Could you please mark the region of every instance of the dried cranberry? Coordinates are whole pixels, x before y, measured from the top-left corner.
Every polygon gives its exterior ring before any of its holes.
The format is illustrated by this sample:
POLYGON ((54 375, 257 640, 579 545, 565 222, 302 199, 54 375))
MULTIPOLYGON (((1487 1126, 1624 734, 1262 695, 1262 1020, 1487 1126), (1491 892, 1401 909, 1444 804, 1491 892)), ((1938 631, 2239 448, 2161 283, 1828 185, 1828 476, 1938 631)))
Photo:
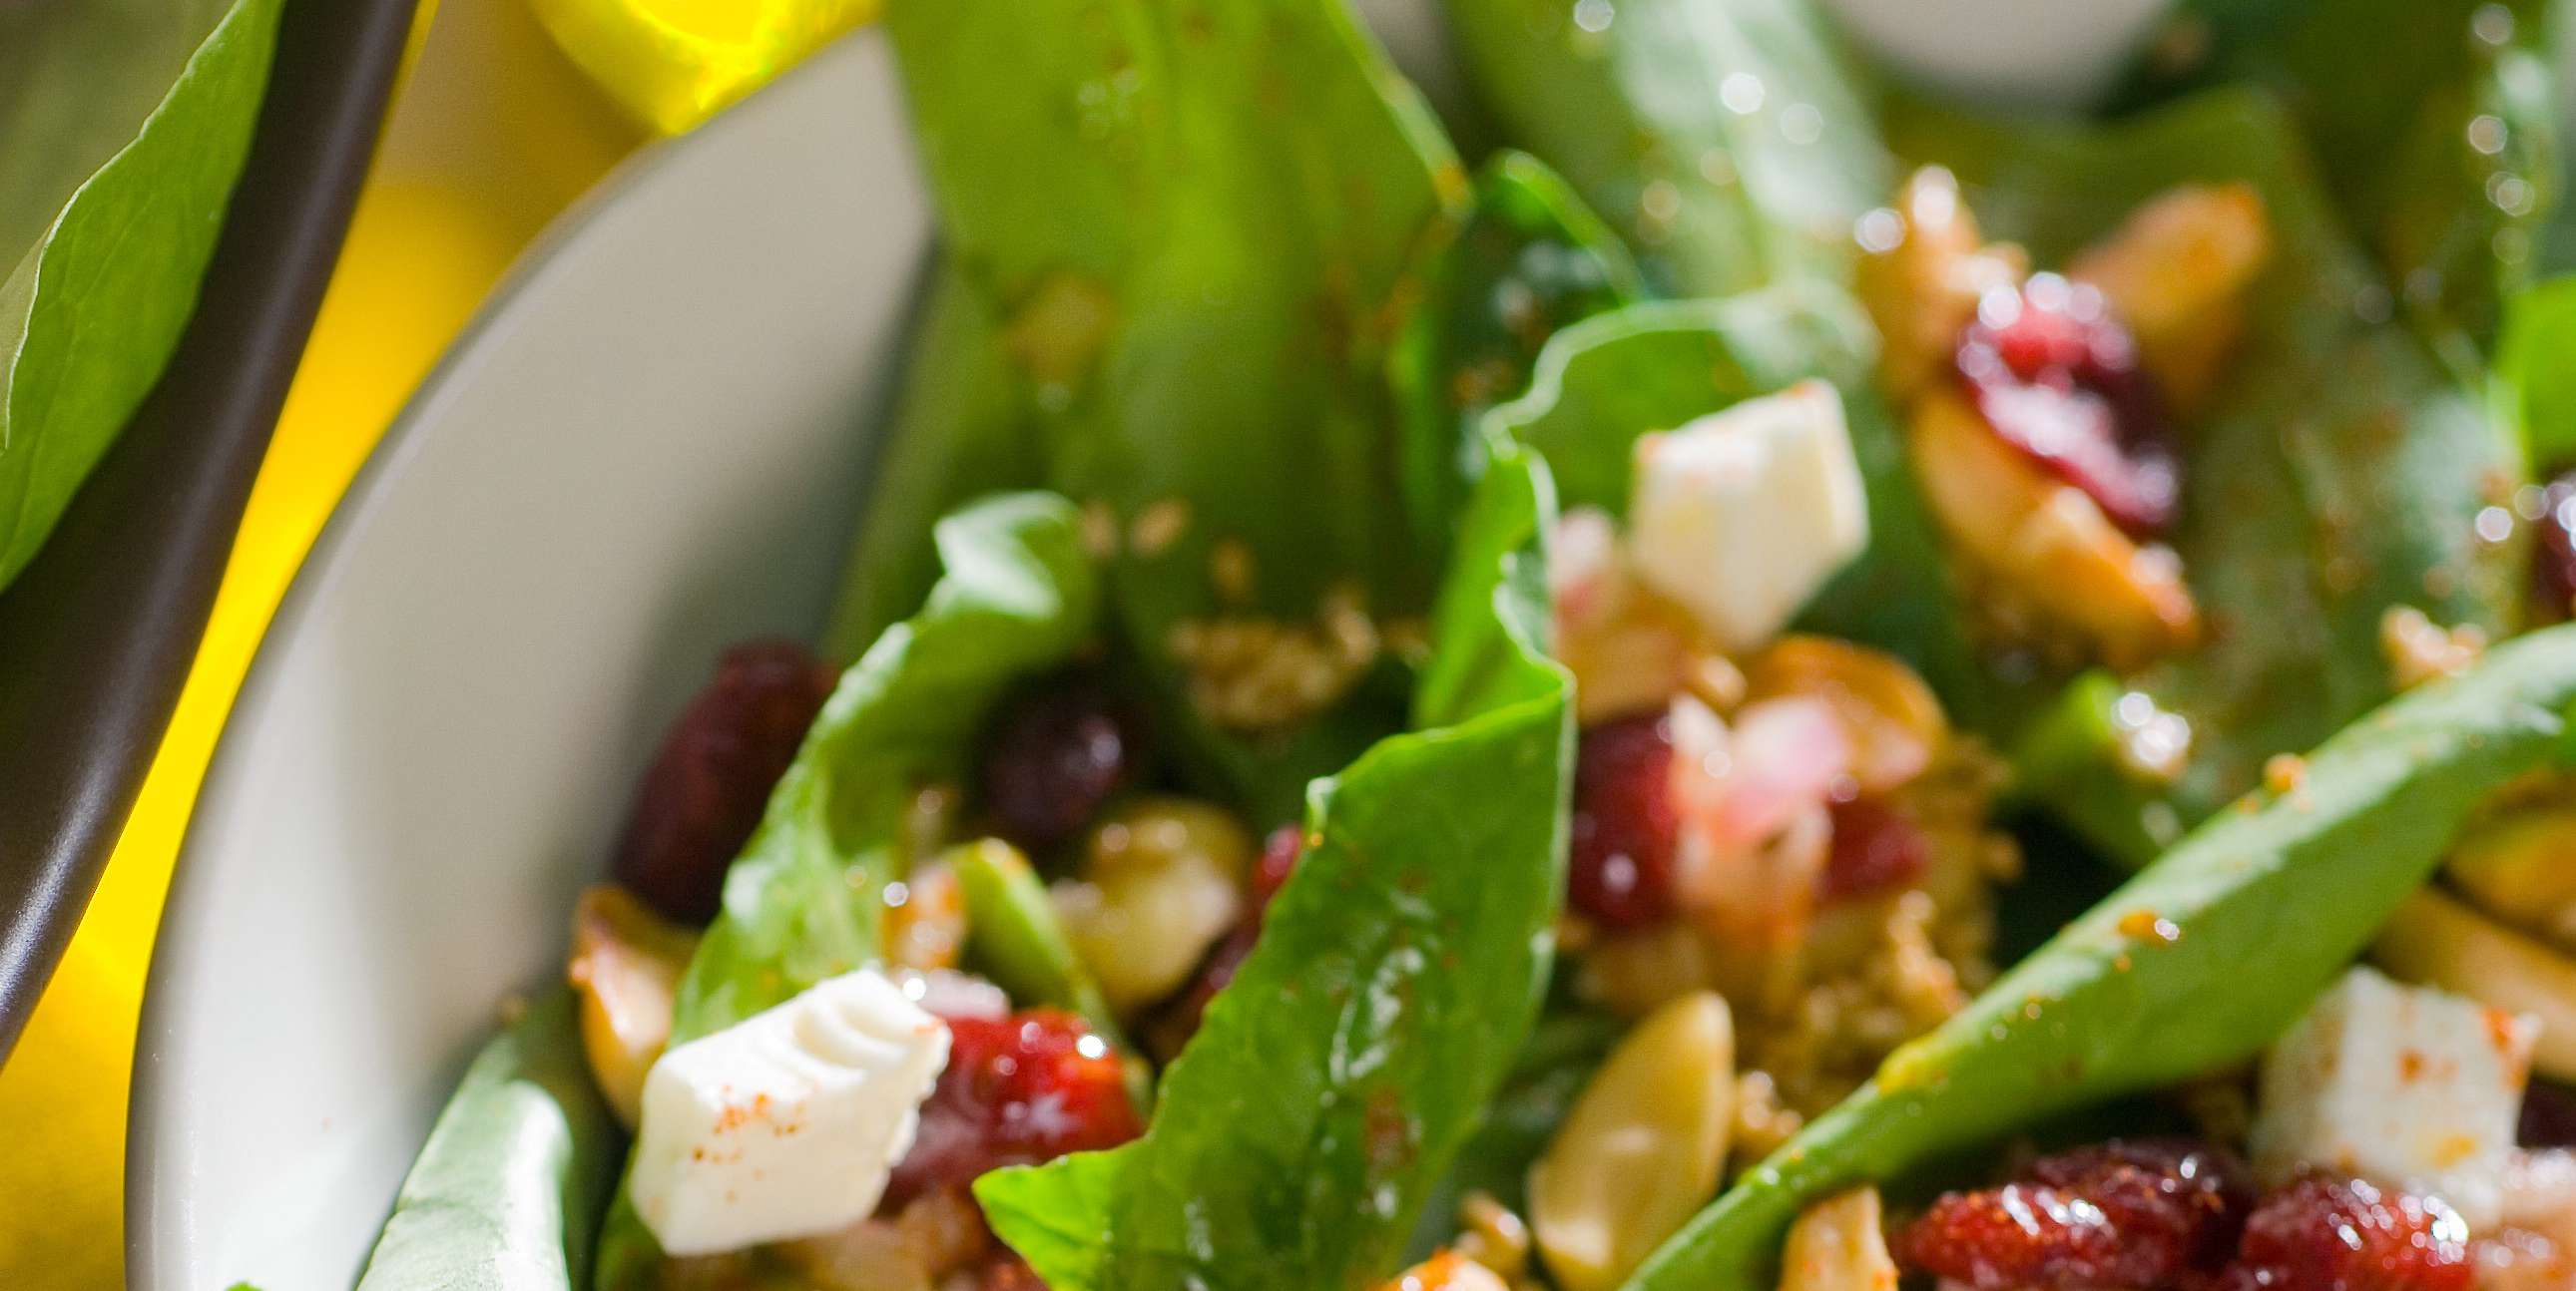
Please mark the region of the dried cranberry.
POLYGON ((1115 1146, 1142 1130, 1117 1055, 1077 1015, 1041 1007, 1002 1018, 956 1017, 947 1019, 951 1032, 950 1057, 921 1113, 914 1144, 894 1173, 886 1196, 896 1205, 937 1187, 968 1182, 995 1168, 1047 1161, 1071 1152, 1115 1146))
POLYGON ((1269 835, 1251 879, 1251 903, 1238 924, 1211 949, 1188 989, 1166 1006, 1151 1028, 1150 1037, 1157 1052, 1166 1058, 1177 1053, 1200 1027, 1207 1007, 1228 984, 1254 947, 1267 907, 1287 880, 1303 853, 1303 831, 1294 824, 1279 827, 1269 835))
POLYGON ((2310 1174, 2265 1197, 2247 1221, 2237 1258, 2222 1286, 2281 1291, 2466 1291, 2474 1281, 2466 1225, 2445 1203, 2433 1198, 2386 1192, 2365 1181, 2310 1174))
POLYGON ((1670 721, 1659 713, 1604 722, 1582 732, 1574 781, 1570 849, 1569 900, 1574 908, 1599 923, 1614 928, 1638 928, 1670 916, 1676 908, 1675 856, 1680 815, 1672 790, 1674 747, 1670 721))
POLYGON ((1281 825, 1268 835, 1251 879, 1250 890, 1252 910, 1249 917, 1255 921, 1284 885, 1303 851, 1303 831, 1297 824, 1281 825))
POLYGON ((2535 1080, 2526 1090, 2520 1113, 2518 1140, 2523 1147, 2544 1148, 2576 1147, 2576 1093, 2563 1086, 2535 1080))
POLYGON ((2542 491, 2543 509, 2533 526, 2537 534, 2532 557, 2533 589, 2543 616, 2550 621, 2560 621, 2576 611, 2576 471, 2554 478, 2542 491))
POLYGON ((723 655, 712 679, 676 718, 642 780, 610 864, 613 877, 667 916, 703 924, 718 911, 724 872, 759 822, 768 797, 835 683, 836 671, 801 645, 784 641, 757 641, 734 646, 723 655))
POLYGON ((1045 1284, 1026 1261, 1015 1254, 1006 1254, 987 1265, 976 1284, 977 1291, 1048 1291, 1045 1284))
POLYGON ((1903 887, 1917 880, 1930 865, 1931 843, 1913 815, 1881 798, 1863 797, 1831 806, 1831 848, 1826 866, 1819 878, 1819 898, 1828 902, 1871 896, 1903 887))
POLYGON ((2179 497, 2179 462, 2153 381, 2140 365, 2134 338, 2110 311, 2098 290, 2047 273, 2032 276, 2020 290, 1994 289, 1980 302, 1976 318, 1962 333, 1954 362, 1979 412, 2000 437, 2094 499, 2113 520, 2133 532, 2158 532, 2172 521, 2179 497))
POLYGON ((1123 712, 1098 680, 1082 674, 1061 674, 1045 680, 1003 708, 986 735, 978 779, 983 803, 997 834, 1027 851, 1048 850, 1073 838, 1129 778, 1139 746, 1123 712))
POLYGON ((2215 1151, 2187 1142, 2112 1143, 2035 1162, 2023 1180, 1995 1189, 1945 1195, 1899 1235, 1897 1254, 1907 1267, 1983 1291, 2083 1291, 2111 1287, 2159 1287, 2217 1266, 2225 1259, 2243 1222, 2249 1194, 2233 1161, 2215 1151))

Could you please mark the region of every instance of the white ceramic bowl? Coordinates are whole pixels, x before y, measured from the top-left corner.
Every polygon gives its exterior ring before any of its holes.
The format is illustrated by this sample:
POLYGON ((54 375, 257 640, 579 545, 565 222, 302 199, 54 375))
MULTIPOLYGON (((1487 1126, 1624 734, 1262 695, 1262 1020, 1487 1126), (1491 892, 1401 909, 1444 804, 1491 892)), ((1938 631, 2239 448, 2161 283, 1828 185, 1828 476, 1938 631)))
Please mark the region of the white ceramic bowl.
MULTIPOLYGON (((600 870, 611 833, 654 737, 727 642, 759 633, 811 634, 829 598, 868 458, 887 360, 900 345, 930 230, 882 38, 860 34, 702 130, 635 160, 533 253, 388 434, 295 582, 243 689, 198 805, 158 946, 139 1044, 129 1151, 129 1285, 153 1291, 252 1283, 277 1291, 348 1285, 432 1116, 504 998, 554 974, 573 893, 600 870)), ((2143 0, 2104 5, 2099 28, 2050 27, 1964 71, 1951 48, 1908 28, 1906 14, 1932 9, 2091 11, 2054 0, 1836 0, 1858 28, 1932 76, 1990 76, 2019 93, 2065 96, 2084 87, 2012 83, 2011 71, 2117 42, 2143 0)), ((1362 6, 1412 69, 1444 68, 1429 0, 1377 0, 1362 6)))
POLYGON ((288 595, 243 689, 200 798, 159 940, 139 1043, 129 1153, 129 1285, 220 1289, 242 1280, 277 1291, 349 1285, 434 1110, 509 993, 538 985, 564 942, 569 901, 594 874, 654 736, 727 642, 758 633, 813 635, 832 591, 870 447, 877 379, 902 337, 930 226, 882 40, 847 41, 705 130, 638 158, 532 255, 425 386, 364 470, 288 595))

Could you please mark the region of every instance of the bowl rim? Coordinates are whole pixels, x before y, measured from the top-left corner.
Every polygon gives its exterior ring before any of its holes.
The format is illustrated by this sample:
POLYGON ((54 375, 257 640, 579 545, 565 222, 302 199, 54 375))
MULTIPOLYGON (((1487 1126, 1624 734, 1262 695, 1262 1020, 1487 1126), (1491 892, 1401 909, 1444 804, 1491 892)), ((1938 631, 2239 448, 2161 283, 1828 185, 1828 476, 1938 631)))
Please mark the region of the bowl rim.
POLYGON ((63 513, 49 541, 0 598, 0 640, 9 646, 0 677, 0 927, 0 1063, 5 1061, 79 924, 140 791, 196 655, 249 495, 347 233, 418 13, 411 0, 312 1, 286 4, 253 141, 188 325, 157 383, 63 513))
MULTIPOLYGON (((448 389, 484 360, 486 337, 505 329, 522 303, 543 287, 593 226, 650 178, 696 153, 721 147, 730 133, 755 124, 739 108, 769 95, 777 86, 828 73, 819 52, 717 116, 684 134, 654 140, 635 150, 552 219, 519 254, 390 421, 329 513, 275 608, 228 713, 196 795, 199 802, 224 792, 243 772, 239 734, 245 715, 262 710, 284 682, 282 656, 320 610, 359 529, 400 485, 405 466, 423 444, 448 389)), ((157 1168, 152 1149, 162 1133, 162 1111, 167 1105, 160 1039, 170 1033, 162 1018, 171 997, 156 988, 175 968, 180 952, 168 933, 174 914, 200 898, 207 871, 184 863, 210 826, 206 813, 193 813, 178 847, 179 861, 158 917, 128 1081, 124 1176, 124 1239, 128 1286, 184 1285, 188 1270, 163 1267, 167 1256, 155 1252, 153 1214, 167 1201, 169 1179, 157 1168)), ((837 46, 883 41, 881 30, 868 26, 837 39, 837 46)))

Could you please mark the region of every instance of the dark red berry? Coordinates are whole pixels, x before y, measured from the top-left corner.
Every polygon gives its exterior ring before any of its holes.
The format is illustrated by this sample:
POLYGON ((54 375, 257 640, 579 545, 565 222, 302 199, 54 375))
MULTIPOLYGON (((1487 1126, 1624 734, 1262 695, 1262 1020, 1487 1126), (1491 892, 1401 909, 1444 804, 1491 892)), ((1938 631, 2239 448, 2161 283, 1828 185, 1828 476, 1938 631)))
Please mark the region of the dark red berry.
POLYGON ((2365 1181, 2311 1174, 2263 1198, 2246 1223, 2237 1258, 2223 1286, 2279 1291, 2467 1291, 2474 1279, 2465 1223, 2439 1199, 2384 1191, 2365 1181))
POLYGON ((978 1291, 1047 1291, 1046 1285, 1026 1262, 1015 1254, 1006 1253, 987 1265, 976 1284, 978 1291))
POLYGON ((1982 1291, 2095 1291, 2100 1288, 2158 1288, 2216 1268, 2224 1261, 2244 1220, 2249 1193, 2235 1164, 2222 1154, 2188 1142, 2115 1143, 2041 1160, 2019 1181, 1996 1189, 1946 1194, 1898 1237, 1896 1254, 1905 1267, 1982 1291))
POLYGON ((978 778, 983 804, 998 835, 1027 851, 1044 851, 1070 840, 1095 818, 1105 803, 1127 782, 1139 747, 1123 712, 1097 679, 1078 674, 1063 674, 1048 678, 1003 707, 987 734, 978 778))
POLYGON ((1902 888, 1919 879, 1929 865, 1931 854, 1930 840, 1911 814, 1881 798, 1861 797, 1831 807, 1831 846, 1827 865, 1819 877, 1819 897, 1827 902, 1870 896, 1902 888))
POLYGON ((2558 476, 2542 490, 2543 507, 2533 526, 2536 535, 2532 555, 2532 584, 2544 620, 2560 622, 2576 612, 2576 471, 2558 476))
POLYGON ((1581 734, 1575 778, 1570 846, 1569 901, 1574 908, 1601 925, 1623 929, 1641 927, 1670 917, 1677 905, 1675 866, 1679 816, 1672 785, 1674 749, 1670 722, 1660 713, 1604 721, 1581 734))
POLYGON ((1268 837, 1251 879, 1251 902, 1238 924, 1210 950, 1188 989, 1166 1006, 1154 1023, 1150 1037, 1157 1052, 1167 1058, 1178 1053, 1203 1023, 1205 1010, 1228 984, 1254 948, 1267 907, 1287 880, 1303 853, 1303 831, 1293 823, 1274 830, 1268 837))
POLYGON ((965 1183, 999 1167, 1047 1161, 1071 1152, 1116 1146, 1142 1132, 1118 1056, 1077 1015, 1043 1007, 999 1018, 950 1017, 950 1057, 921 1113, 914 1144, 894 1173, 886 1196, 894 1206, 937 1187, 965 1183))
POLYGON ((2046 469, 2086 493, 2117 523, 2134 533, 2153 533, 2171 524, 2180 496, 2180 464, 2154 383, 2139 363, 2134 337, 2111 313, 2097 289, 2040 273, 2017 291, 1990 291, 1960 339, 1954 362, 1974 404, 1997 434, 2046 469))
POLYGON ((726 651, 711 679, 667 730, 660 749, 642 779, 611 861, 611 876, 668 917, 692 923, 706 923, 718 910, 724 873, 759 822, 769 796, 836 681, 836 671, 798 643, 757 640, 726 651))
POLYGON ((2576 1147, 2576 1094, 2565 1087, 2543 1081, 2534 1081, 2526 1090, 2520 1113, 2518 1140, 2523 1147, 2542 1148, 2576 1147))
POLYGON ((1252 910, 1250 916, 1254 921, 1284 885, 1303 851, 1303 831, 1297 824, 1281 825, 1268 835, 1251 879, 1250 890, 1252 910))

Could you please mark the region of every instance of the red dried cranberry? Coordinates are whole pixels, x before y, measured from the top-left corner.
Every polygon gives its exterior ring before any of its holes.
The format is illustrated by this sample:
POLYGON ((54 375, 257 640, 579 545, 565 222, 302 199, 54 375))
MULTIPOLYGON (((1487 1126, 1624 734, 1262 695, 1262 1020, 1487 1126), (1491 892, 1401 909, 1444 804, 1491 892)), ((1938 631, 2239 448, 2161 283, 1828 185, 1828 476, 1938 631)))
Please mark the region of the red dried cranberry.
POLYGON ((2133 336, 2111 313, 2098 290, 2047 273, 2032 276, 2019 291, 1990 291, 1958 342, 1955 365, 1978 411, 2001 438, 2092 498, 2116 523, 2138 534, 2159 531, 2171 523, 2179 498, 2179 462, 2153 381, 2140 365, 2133 336))
POLYGON ((2277 1291, 2467 1291, 2474 1279, 2465 1223, 2439 1199, 2384 1191, 2365 1181, 2310 1174, 2265 1197, 2247 1221, 2236 1262, 2223 1285, 2277 1291))
POLYGON ((1046 1286, 1027 1262, 1015 1254, 1006 1253, 987 1265, 976 1284, 978 1291, 1047 1291, 1046 1286))
POLYGON ((2576 1094, 2563 1086, 2536 1080, 2527 1088, 2521 1108, 2517 1139, 2523 1147, 2544 1148, 2576 1147, 2576 1094))
POLYGON ((1251 907, 1250 918, 1256 921, 1286 882, 1303 851, 1303 831, 1297 824, 1281 825, 1267 836, 1262 853, 1253 872, 1250 885, 1251 907))
POLYGON ((1883 799, 1863 797, 1831 806, 1831 848, 1826 866, 1819 878, 1819 897, 1827 902, 1866 897, 1901 888, 1917 880, 1930 864, 1931 842, 1911 814, 1883 799))
POLYGON ((682 922, 705 923, 718 911, 724 873, 758 824, 769 796, 836 681, 836 671, 801 645, 785 641, 757 641, 734 646, 722 656, 714 676, 673 722, 639 787, 611 862, 611 876, 663 913, 682 922))
POLYGON ((1049 677, 1003 708, 986 735, 979 777, 982 801, 997 834, 1027 851, 1044 851, 1073 838, 1127 781, 1138 747, 1121 710, 1098 680, 1077 673, 1049 677))
POLYGON ((2189 1143, 2151 1141, 2106 1145, 2037 1161, 2023 1180, 1997 1189, 1946 1194, 1899 1235, 1897 1256, 1909 1268, 1983 1291, 2087 1291, 2109 1287, 2162 1287, 2223 1262, 2243 1221, 2248 1194, 2236 1165, 2220 1153, 2189 1143))
POLYGON ((1303 854, 1303 831, 1294 824, 1279 827, 1268 836, 1251 880, 1251 904, 1235 927, 1211 949, 1188 989, 1164 1008, 1150 1034, 1158 1052, 1167 1057, 1176 1053, 1200 1027, 1207 1007, 1228 984, 1254 947, 1267 908, 1303 854))
POLYGON ((1117 1056, 1077 1015, 1043 1007, 1000 1018, 950 1018, 950 1057, 922 1109, 914 1145, 894 1172, 886 1197, 895 1206, 936 1187, 965 1183, 1002 1166, 1040 1163, 1072 1152, 1109 1147, 1133 1138, 1142 1130, 1117 1056))
POLYGON ((2533 590, 2543 617, 2549 621, 2562 621, 2576 611, 2576 471, 2558 476, 2543 489, 2543 511, 2533 524, 2536 534, 2532 557, 2533 590))
POLYGON ((1673 741, 1670 722, 1660 713, 1607 721, 1582 732, 1574 781, 1570 847, 1569 901, 1575 909, 1604 926, 1625 929, 1648 925, 1670 916, 1676 908, 1675 858, 1679 819, 1672 789, 1673 741))

